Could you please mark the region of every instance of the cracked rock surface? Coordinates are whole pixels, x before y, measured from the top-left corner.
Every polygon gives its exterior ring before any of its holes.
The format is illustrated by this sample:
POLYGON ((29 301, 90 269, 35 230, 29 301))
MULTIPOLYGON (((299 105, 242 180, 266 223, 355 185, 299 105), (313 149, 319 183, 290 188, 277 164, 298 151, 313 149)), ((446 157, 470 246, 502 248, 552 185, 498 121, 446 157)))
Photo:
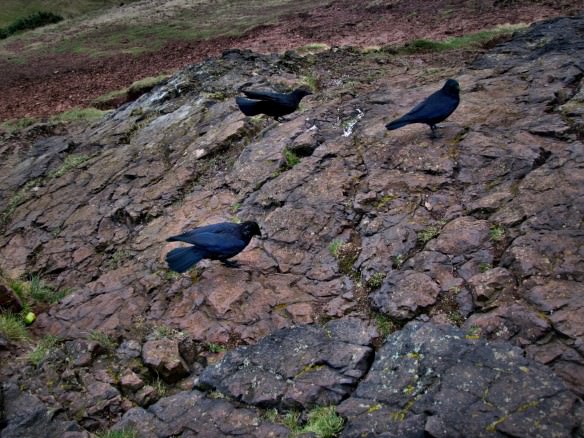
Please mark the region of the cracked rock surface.
POLYGON ((13 387, 42 404, 34 426, 59 436, 64 426, 79 434, 130 424, 146 436, 287 436, 287 428, 262 418, 264 408, 309 410, 319 404, 334 404, 345 418, 344 436, 368 433, 386 436, 462 436, 470 430, 474 436, 577 436, 582 434, 581 397, 584 393, 584 231, 584 155, 582 113, 584 17, 559 18, 534 25, 466 64, 448 53, 400 57, 387 51, 364 53, 350 49, 335 49, 315 55, 261 55, 237 49, 183 70, 163 84, 83 131, 38 135, 43 127, 23 134, 21 149, 0 145, 0 267, 5 278, 40 272, 52 286, 71 293, 37 318, 34 333, 58 335, 62 342, 37 366, 14 361, 15 346, 0 338, 5 433, 27 435, 30 426, 12 414, 23 402, 13 387), (188 275, 174 275, 165 268, 164 255, 178 244, 164 240, 192 227, 216 221, 258 220, 265 239, 256 239, 238 256, 239 270, 206 261, 188 275), (304 81, 317 83, 319 89, 282 123, 242 116, 233 102, 241 84, 287 90, 304 81), (439 139, 429 139, 427 126, 413 125, 389 133, 383 125, 435 90, 450 76, 461 82, 461 105, 441 127, 439 139), (98 333, 100 349, 88 335, 98 333), (397 331, 383 342, 388 330, 397 331))

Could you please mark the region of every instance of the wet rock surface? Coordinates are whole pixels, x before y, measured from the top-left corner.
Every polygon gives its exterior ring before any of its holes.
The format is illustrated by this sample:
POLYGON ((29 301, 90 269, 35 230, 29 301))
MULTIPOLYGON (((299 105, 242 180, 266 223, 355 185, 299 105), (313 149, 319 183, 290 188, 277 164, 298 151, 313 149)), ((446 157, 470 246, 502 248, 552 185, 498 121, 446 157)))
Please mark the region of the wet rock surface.
MULTIPOLYGON (((528 436, 577 435, 582 415, 577 397, 584 395, 583 294, 584 266, 582 216, 584 195, 581 102, 584 17, 570 17, 537 24, 463 67, 437 55, 408 59, 409 67, 388 51, 365 54, 345 48, 303 58, 291 53, 280 56, 233 50, 186 70, 82 132, 40 139, 21 151, 20 165, 2 161, 1 217, 0 266, 5 277, 41 272, 55 288, 71 288, 70 294, 35 321, 34 332, 62 337, 62 344, 37 366, 17 367, 2 350, 2 376, 42 404, 88 432, 131 423, 147 436, 237 434, 253 436, 286 435, 281 425, 261 420, 260 407, 308 410, 318 404, 335 403, 348 420, 343 433, 349 437, 376 424, 390 436, 481 434, 528 436), (224 220, 258 220, 265 239, 255 239, 238 257, 238 270, 207 260, 189 274, 175 275, 166 269, 163 256, 176 245, 164 239, 198 225, 224 220), (242 83, 285 90, 316 77, 319 90, 281 123, 243 116, 232 101, 242 83), (429 140, 427 127, 414 125, 389 133, 383 125, 437 88, 448 77, 457 77, 463 91, 460 108, 442 125, 440 138, 429 140), (413 318, 433 324, 408 325, 383 344, 382 331, 399 328, 413 318), (369 385, 385 373, 382 363, 397 367, 390 384, 369 385), (114 345, 93 345, 88 333, 110 336, 114 345), (196 415, 197 421, 171 416, 169 399, 175 408, 196 415), (458 373, 472 375, 470 387, 453 377, 458 373), (148 333, 162 328, 171 335, 153 338, 148 333), (479 420, 473 424, 461 413, 473 411, 479 420), (209 398, 210 387, 228 399, 209 398), (419 337, 424 333, 436 340, 435 347, 419 337), (409 367, 390 357, 386 353, 393 350, 409 367), (478 373, 473 354, 486 364, 478 373), (416 342, 427 353, 416 359, 416 342), (204 410, 218 413, 221 417, 197 415, 204 410), (462 329, 439 327, 435 323, 460 325, 462 329), (357 399, 367 400, 367 409, 355 405, 357 399), (167 360, 155 360, 158 347, 167 360), (173 394, 194 385, 199 389, 173 394), (505 385, 515 389, 503 397, 505 385), (417 381, 429 392, 418 392, 417 381)), ((29 427, 12 415, 4 430, 29 427)), ((5 397, 5 412, 14 409, 16 397, 5 397)))

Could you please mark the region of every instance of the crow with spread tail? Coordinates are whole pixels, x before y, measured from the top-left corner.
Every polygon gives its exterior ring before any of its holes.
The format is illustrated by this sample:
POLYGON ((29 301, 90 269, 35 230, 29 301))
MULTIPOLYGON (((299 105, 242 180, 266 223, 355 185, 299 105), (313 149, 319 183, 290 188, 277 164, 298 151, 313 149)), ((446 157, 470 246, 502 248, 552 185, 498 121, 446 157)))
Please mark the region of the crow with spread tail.
POLYGON ((443 121, 455 111, 459 104, 460 100, 459 96, 460 88, 458 82, 453 79, 448 79, 442 88, 431 95, 412 109, 410 112, 386 125, 387 130, 392 130, 397 129, 409 124, 420 123, 429 125, 432 131, 432 137, 436 136, 437 124, 443 121))
POLYGON ((312 94, 306 87, 301 87, 287 94, 247 90, 241 90, 247 97, 236 96, 236 102, 242 112, 247 116, 252 116, 260 114, 265 114, 274 118, 275 120, 280 121, 282 116, 292 113, 297 109, 302 98, 312 94))
POLYGON ((170 237, 166 241, 179 241, 189 243, 193 246, 182 248, 176 248, 167 253, 166 260, 170 269, 180 273, 185 272, 202 259, 219 260, 226 265, 232 267, 238 266, 236 262, 226 260, 241 252, 249 243, 254 235, 261 236, 260 228, 256 222, 249 221, 239 224, 226 222, 199 227, 179 235, 170 237))

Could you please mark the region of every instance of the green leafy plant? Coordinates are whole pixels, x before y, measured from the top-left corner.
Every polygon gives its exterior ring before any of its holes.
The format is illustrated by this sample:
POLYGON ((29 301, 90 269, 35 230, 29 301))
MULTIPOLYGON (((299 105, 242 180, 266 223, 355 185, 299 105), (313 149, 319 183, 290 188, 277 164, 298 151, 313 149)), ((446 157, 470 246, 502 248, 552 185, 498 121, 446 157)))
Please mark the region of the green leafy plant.
POLYGON ((395 324, 388 315, 381 313, 374 313, 373 317, 378 331, 383 339, 384 339, 390 334, 396 330, 397 328, 395 324))

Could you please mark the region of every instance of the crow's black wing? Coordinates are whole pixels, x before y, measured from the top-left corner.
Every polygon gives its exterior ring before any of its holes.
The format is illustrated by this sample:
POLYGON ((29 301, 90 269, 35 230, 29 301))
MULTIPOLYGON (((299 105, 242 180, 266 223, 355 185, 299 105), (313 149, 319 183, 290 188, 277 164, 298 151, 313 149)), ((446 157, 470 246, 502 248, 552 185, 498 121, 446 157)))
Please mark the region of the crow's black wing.
POLYGON ((267 101, 279 104, 285 104, 289 103, 289 99, 288 95, 279 93, 267 92, 248 90, 242 90, 243 92, 248 98, 258 100, 267 101))

